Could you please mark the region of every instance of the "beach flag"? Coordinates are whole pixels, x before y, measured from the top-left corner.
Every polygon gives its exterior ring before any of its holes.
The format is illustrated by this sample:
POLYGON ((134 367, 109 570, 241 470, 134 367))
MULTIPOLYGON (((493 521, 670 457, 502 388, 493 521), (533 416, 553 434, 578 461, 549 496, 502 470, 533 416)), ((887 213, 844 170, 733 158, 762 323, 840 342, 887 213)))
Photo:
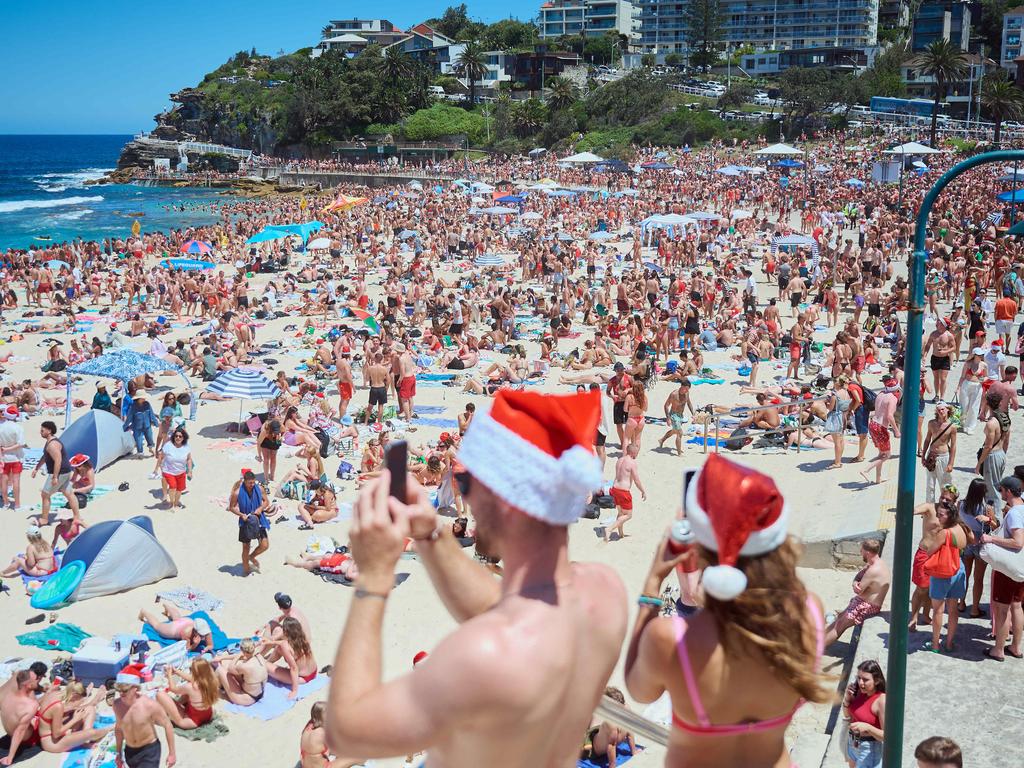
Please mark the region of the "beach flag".
POLYGON ((140 223, 138 219, 134 219, 132 224, 131 231, 134 236, 139 236, 141 229, 140 223))
POLYGON ((373 315, 366 310, 358 309, 350 309, 350 314, 354 317, 362 321, 365 327, 370 330, 373 335, 380 335, 380 327, 373 315))
POLYGON ((304 211, 306 210, 308 206, 308 202, 304 196, 300 198, 299 206, 300 204, 300 210, 304 211))

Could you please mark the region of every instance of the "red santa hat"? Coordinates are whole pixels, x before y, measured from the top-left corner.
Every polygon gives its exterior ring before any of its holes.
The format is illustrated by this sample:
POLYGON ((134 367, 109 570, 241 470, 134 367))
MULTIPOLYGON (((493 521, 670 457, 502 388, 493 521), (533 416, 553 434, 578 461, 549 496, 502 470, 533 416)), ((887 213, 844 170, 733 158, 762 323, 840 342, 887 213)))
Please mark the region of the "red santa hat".
POLYGON ((711 454, 702 469, 696 471, 684 495, 684 510, 697 540, 704 548, 717 553, 719 563, 704 570, 702 583, 706 592, 716 599, 726 601, 734 599, 747 587, 747 577, 736 565, 738 558, 762 555, 775 550, 786 541, 789 508, 771 477, 731 461, 717 454, 711 454))
POLYGON ((593 439, 600 417, 600 393, 595 391, 563 396, 500 389, 488 414, 476 414, 461 444, 459 459, 473 477, 509 504, 535 518, 553 525, 565 526, 575 522, 583 510, 587 494, 600 486, 602 481, 600 463, 593 450, 593 439))
POLYGON ((145 665, 140 663, 126 665, 116 676, 115 681, 118 684, 141 686, 143 681, 142 674, 145 665))

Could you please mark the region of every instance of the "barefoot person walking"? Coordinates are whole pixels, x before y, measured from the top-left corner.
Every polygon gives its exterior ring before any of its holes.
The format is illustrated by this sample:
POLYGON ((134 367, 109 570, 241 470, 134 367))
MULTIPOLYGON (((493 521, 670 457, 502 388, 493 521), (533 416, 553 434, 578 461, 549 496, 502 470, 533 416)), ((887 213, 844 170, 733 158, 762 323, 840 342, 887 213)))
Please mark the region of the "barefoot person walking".
POLYGON ((328 742, 362 757, 404 756, 427 749, 426 764, 460 768, 500 763, 507 768, 570 764, 578 756, 579 744, 614 667, 625 631, 627 606, 622 582, 607 565, 571 563, 567 551, 568 527, 582 513, 587 494, 600 483, 599 463, 591 448, 600 408, 596 393, 559 396, 501 390, 489 414, 476 414, 458 455, 467 472, 459 476, 477 523, 477 535, 504 563, 503 579, 496 579, 484 566, 463 554, 448 525, 441 525, 422 487, 409 475, 405 500, 389 497, 389 472, 363 487, 352 519, 351 548, 360 572, 334 665, 325 723, 328 742), (406 537, 410 536, 443 602, 460 625, 408 673, 385 683, 381 678, 381 632, 385 609, 406 537))

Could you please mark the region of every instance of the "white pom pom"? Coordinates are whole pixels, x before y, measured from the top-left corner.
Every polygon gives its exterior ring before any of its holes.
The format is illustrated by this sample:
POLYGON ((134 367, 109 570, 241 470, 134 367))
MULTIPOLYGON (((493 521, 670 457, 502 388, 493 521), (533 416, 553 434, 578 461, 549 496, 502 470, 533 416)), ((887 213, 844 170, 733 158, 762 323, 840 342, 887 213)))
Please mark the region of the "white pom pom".
POLYGON ((581 494, 585 494, 600 487, 602 483, 602 475, 599 460, 596 455, 579 445, 576 445, 562 453, 558 460, 558 464, 561 471, 563 485, 581 494))
POLYGON ((731 601, 741 594, 747 586, 747 578, 743 572, 731 566, 709 566, 703 571, 702 583, 704 590, 713 597, 723 601, 731 601))

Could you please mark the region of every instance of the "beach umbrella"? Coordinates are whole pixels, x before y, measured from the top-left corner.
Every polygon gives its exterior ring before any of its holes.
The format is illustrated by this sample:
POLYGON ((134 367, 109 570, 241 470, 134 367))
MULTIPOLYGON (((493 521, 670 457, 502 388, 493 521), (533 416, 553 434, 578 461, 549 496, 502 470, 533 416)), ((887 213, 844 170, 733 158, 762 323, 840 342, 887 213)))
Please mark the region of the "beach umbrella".
POLYGON ((292 233, 275 229, 268 227, 247 239, 246 244, 254 244, 276 240, 284 239, 291 236, 292 233))
POLYGON ((802 155, 804 151, 783 143, 777 143, 768 146, 756 151, 754 154, 761 155, 802 155))
POLYGON ((737 209, 732 211, 730 218, 734 220, 737 220, 749 218, 753 216, 752 212, 740 209, 737 209))
POLYGON ((474 266, 487 268, 494 267, 502 267, 506 265, 505 261, 500 255, 492 253, 486 253, 478 255, 474 260, 474 266))
POLYGON ((398 233, 398 238, 403 240, 417 237, 417 232, 413 230, 408 229, 404 229, 398 233))
POLYGON ((1002 192, 997 195, 997 199, 1001 201, 1018 203, 1020 202, 1024 202, 1024 190, 1015 190, 1011 191, 1002 192))
POLYGON ((741 176, 742 174, 738 167, 730 165, 716 169, 716 173, 728 176, 741 176))
POLYGON ((685 217, 700 221, 716 221, 722 218, 719 214, 703 211, 698 211, 685 214, 685 217))
POLYGON ((539 213, 531 211, 526 213, 521 216, 521 220, 528 221, 543 220, 544 217, 539 213))
POLYGON ((848 178, 844 183, 848 186, 859 188, 865 187, 865 182, 859 179, 853 178, 848 178))
POLYGON ((495 199, 495 202, 504 203, 515 203, 517 204, 525 202, 526 198, 525 195, 504 195, 495 199))
POLYGON ((885 151, 884 154, 901 155, 927 155, 939 153, 942 151, 916 142, 909 142, 885 151))
POLYGON ((182 244, 179 250, 180 253, 193 254, 208 254, 213 252, 213 247, 210 243, 193 239, 191 239, 182 244))
POLYGON ((663 162, 659 161, 643 163, 641 167, 648 170, 671 170, 673 166, 663 162))
POLYGON ((327 250, 330 246, 330 239, 325 237, 316 238, 307 245, 307 250, 327 250))
POLYGON ((248 367, 239 367, 224 372, 216 377, 206 390, 221 397, 239 400, 239 427, 242 422, 242 407, 245 400, 268 400, 276 397, 280 394, 280 390, 276 384, 265 376, 260 370, 248 367))
POLYGON ((787 158, 780 161, 771 164, 777 167, 786 168, 799 168, 804 166, 803 162, 787 158))
POLYGON ((506 206, 492 206, 481 210, 481 212, 485 214, 498 215, 512 214, 517 212, 517 209, 506 206))
POLYGON ((561 159, 559 163, 578 164, 584 165, 587 164, 594 164, 604 162, 604 159, 597 155, 589 152, 581 152, 561 159))
POLYGON ((70 265, 66 262, 58 259, 52 259, 46 262, 46 267, 52 270, 54 269, 58 270, 62 268, 70 269, 70 265))
POLYGON ((813 171, 817 173, 822 173, 827 172, 832 170, 831 165, 825 164, 818 164, 814 166, 813 171))
POLYGON ((349 314, 362 322, 365 327, 374 335, 380 335, 380 328, 375 318, 369 311, 357 308, 347 310, 349 314))
POLYGON ((168 269, 178 269, 182 271, 193 271, 213 269, 215 265, 210 262, 193 259, 186 259, 172 258, 160 261, 159 266, 168 269))
POLYGON ((558 182, 550 177, 546 177, 541 179, 537 183, 538 185, 547 186, 558 186, 558 182))
POLYGON ((531 157, 535 157, 543 154, 548 151, 544 148, 538 148, 531 149, 527 154, 531 157))
POLYGON ((612 239, 617 236, 613 233, 603 230, 599 230, 590 233, 587 239, 594 241, 604 241, 612 239))

